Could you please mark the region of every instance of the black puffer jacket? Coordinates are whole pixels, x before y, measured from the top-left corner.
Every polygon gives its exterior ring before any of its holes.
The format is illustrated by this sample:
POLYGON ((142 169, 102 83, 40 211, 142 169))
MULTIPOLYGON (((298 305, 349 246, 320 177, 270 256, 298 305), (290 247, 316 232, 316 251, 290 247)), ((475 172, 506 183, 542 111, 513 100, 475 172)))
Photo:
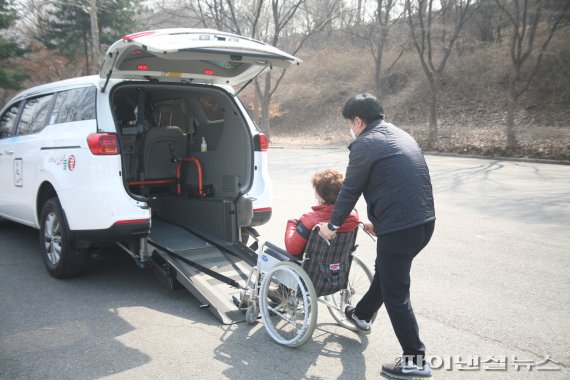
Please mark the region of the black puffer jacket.
POLYGON ((373 223, 376 233, 380 235, 412 227, 435 220, 434 204, 429 171, 421 149, 410 135, 391 124, 379 119, 368 124, 366 128, 350 146, 349 162, 344 182, 341 188, 331 220, 332 225, 340 226, 353 209, 361 194, 363 194, 367 204, 369 220, 373 223))

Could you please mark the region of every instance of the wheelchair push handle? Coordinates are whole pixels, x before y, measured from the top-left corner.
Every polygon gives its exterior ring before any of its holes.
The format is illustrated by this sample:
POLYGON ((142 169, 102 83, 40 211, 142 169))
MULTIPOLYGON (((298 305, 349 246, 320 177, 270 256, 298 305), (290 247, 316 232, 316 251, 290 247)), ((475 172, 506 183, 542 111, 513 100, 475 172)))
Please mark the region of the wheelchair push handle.
POLYGON ((375 242, 376 242, 376 240, 375 236, 369 233, 365 228, 365 224, 363 222, 359 222, 358 224, 358 228, 359 227, 375 242))
POLYGON ((330 245, 331 247, 331 242, 324 236, 320 233, 320 227, 318 224, 314 226, 312 230, 314 231, 318 231, 319 235, 319 237, 323 239, 329 247, 330 245))

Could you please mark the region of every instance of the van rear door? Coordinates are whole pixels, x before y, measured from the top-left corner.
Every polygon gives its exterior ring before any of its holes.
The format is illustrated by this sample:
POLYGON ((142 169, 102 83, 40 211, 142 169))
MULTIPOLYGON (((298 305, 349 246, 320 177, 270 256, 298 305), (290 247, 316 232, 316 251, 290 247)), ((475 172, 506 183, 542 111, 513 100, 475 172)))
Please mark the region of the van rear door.
POLYGON ((101 78, 138 79, 154 79, 194 83, 237 85, 257 76, 263 71, 276 67, 286 68, 292 65, 301 64, 301 60, 274 47, 265 43, 236 35, 209 29, 174 28, 136 33, 124 37, 109 47, 100 71, 101 78))

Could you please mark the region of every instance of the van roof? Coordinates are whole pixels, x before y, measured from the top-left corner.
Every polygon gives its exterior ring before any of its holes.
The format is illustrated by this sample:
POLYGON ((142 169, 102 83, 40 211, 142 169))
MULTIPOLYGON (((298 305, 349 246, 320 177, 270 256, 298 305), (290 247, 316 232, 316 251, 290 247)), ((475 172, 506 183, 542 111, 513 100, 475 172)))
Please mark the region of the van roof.
POLYGON ((59 91, 76 87, 94 86, 98 86, 101 79, 96 75, 92 75, 90 76, 86 76, 74 78, 53 82, 32 87, 23 91, 19 93, 11 99, 8 103, 25 98, 30 96, 39 95, 43 93, 50 92, 59 91))

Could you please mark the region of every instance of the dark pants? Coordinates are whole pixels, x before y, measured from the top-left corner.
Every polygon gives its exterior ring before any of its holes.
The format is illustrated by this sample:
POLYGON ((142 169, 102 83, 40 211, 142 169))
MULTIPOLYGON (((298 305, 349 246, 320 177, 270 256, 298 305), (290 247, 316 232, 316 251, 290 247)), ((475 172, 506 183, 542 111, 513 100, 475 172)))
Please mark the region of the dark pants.
POLYGON ((360 319, 370 320, 384 303, 395 333, 403 350, 403 355, 418 356, 425 357, 425 347, 420 339, 418 325, 410 301, 410 272, 412 261, 419 252, 427 245, 431 238, 434 230, 435 222, 431 222, 414 227, 378 236, 377 245, 377 256, 375 264, 375 274, 370 288, 355 308, 355 314, 360 319))

